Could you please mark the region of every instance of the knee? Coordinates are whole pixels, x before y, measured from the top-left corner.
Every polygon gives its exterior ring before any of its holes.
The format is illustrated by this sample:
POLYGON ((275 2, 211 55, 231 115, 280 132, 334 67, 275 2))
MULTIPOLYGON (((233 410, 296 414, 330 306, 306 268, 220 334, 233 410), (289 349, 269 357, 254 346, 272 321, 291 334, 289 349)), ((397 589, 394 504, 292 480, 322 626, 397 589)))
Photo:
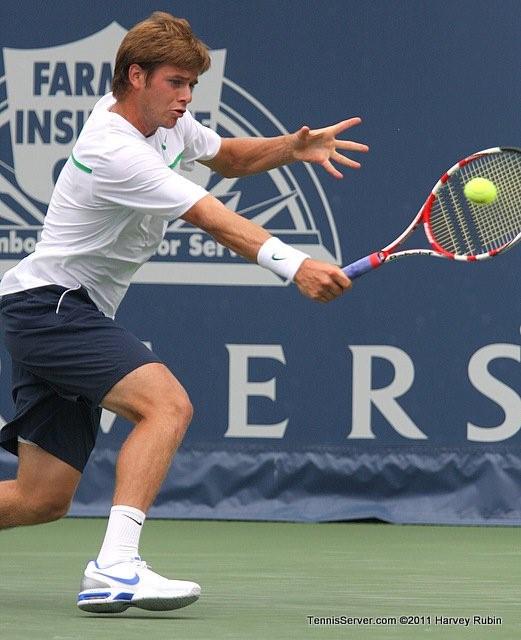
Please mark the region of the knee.
POLYGON ((179 410, 186 425, 188 427, 192 420, 194 412, 194 408, 190 399, 187 393, 185 393, 185 396, 181 402, 181 407, 180 405, 179 410))
POLYGON ((175 394, 172 394, 168 399, 165 406, 161 408, 163 415, 167 416, 169 424, 176 425, 179 429, 186 430, 188 427, 192 419, 194 411, 190 398, 184 389, 181 390, 177 389, 175 394))
POLYGON ((193 414, 193 407, 187 392, 181 387, 174 388, 166 388, 150 397, 148 401, 142 405, 136 416, 135 424, 145 421, 150 427, 162 430, 164 434, 171 432, 177 438, 183 435, 192 420, 193 414))
POLYGON ((103 407, 112 411, 136 424, 145 421, 153 425, 173 427, 178 432, 186 429, 191 421, 193 414, 193 407, 186 390, 164 365, 150 364, 137 369, 129 374, 118 383, 114 387, 105 397, 102 403, 103 407))

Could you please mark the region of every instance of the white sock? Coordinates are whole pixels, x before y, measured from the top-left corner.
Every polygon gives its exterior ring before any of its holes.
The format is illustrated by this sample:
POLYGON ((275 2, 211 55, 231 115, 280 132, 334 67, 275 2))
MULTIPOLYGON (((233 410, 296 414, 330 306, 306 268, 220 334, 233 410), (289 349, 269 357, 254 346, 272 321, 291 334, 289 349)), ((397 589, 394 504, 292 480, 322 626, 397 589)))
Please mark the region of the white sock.
POLYGON ((115 505, 111 509, 105 536, 102 546, 97 559, 97 563, 100 568, 105 568, 114 564, 131 560, 139 556, 138 549, 140 536, 142 528, 146 515, 138 509, 132 507, 121 505, 115 505))

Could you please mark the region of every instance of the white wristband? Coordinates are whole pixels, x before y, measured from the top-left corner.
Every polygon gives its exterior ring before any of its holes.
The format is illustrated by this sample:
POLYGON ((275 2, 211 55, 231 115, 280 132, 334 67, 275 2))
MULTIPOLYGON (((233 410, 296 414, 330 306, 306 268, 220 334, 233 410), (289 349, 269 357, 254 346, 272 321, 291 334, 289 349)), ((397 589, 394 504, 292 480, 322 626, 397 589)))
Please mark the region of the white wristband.
POLYGON ((270 270, 285 279, 292 280, 304 260, 311 256, 284 243, 276 237, 272 237, 263 243, 257 254, 257 261, 259 265, 270 270))

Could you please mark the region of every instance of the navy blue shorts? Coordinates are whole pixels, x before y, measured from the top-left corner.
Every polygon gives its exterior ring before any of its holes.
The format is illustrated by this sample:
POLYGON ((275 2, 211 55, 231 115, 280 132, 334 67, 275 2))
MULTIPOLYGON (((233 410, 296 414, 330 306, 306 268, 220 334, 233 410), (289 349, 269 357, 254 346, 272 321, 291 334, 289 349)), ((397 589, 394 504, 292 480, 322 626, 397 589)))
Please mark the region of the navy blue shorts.
POLYGON ((63 287, 52 285, 3 296, 0 300, 0 325, 5 343, 12 360, 12 390, 16 416, 0 430, 0 446, 17 455, 19 437, 33 443, 81 472, 86 464, 95 443, 101 414, 100 403, 111 388, 126 375, 144 364, 162 361, 127 330, 101 313, 90 299, 85 289, 68 290, 63 287))

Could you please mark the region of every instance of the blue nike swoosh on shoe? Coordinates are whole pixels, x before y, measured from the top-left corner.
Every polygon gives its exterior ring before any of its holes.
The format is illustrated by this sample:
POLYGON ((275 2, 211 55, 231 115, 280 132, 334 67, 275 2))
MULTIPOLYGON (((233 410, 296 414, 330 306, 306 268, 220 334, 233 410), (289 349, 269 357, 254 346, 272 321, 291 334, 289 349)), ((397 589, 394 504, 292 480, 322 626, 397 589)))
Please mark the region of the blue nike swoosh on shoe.
POLYGON ((135 585, 139 583, 140 579, 138 575, 136 574, 135 573, 134 577, 128 579, 115 576, 98 571, 99 574, 110 579, 114 580, 123 584, 131 585, 135 585))

